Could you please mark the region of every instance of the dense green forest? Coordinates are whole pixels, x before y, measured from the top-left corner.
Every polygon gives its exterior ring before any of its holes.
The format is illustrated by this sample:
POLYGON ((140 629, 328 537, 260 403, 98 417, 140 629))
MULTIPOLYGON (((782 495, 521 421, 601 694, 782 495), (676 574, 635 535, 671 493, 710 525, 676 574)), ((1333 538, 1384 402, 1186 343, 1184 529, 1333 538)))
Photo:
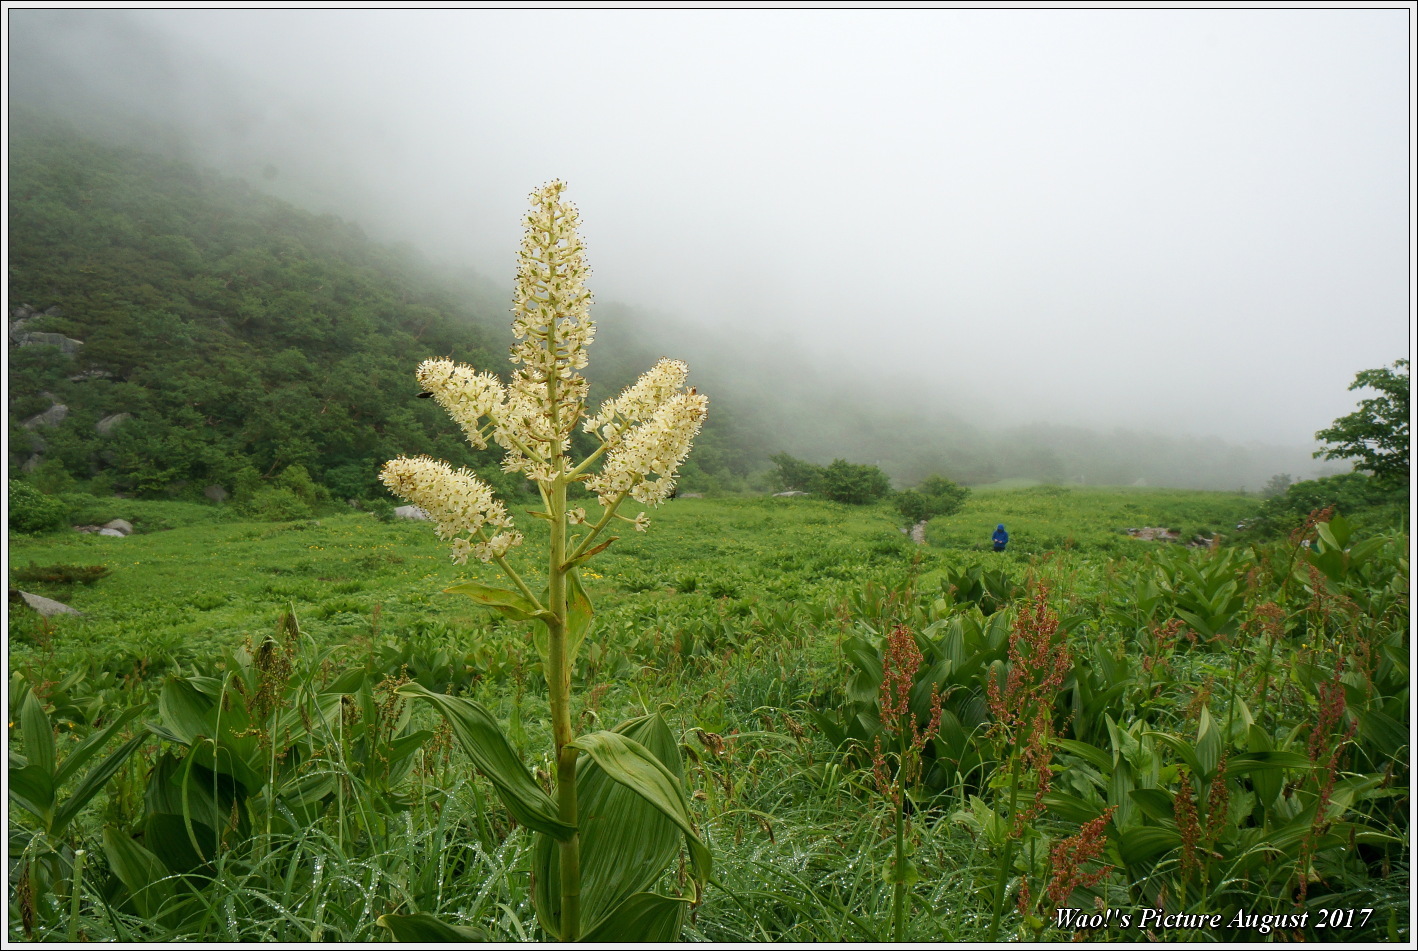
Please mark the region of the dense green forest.
MULTIPOLYGON (((248 496, 286 480, 344 500, 382 497, 374 475, 383 461, 402 452, 467 461, 504 491, 524 491, 499 473, 497 452, 473 453, 437 408, 417 398, 412 369, 427 355, 445 355, 496 371, 503 368, 508 303, 487 277, 437 273, 411 250, 378 243, 349 221, 307 212, 263 193, 245 181, 144 150, 90 139, 57 121, 17 108, 11 115, 9 466, 50 492, 83 485, 96 492, 199 499, 209 485, 248 496)), ((826 368, 798 368, 788 382, 765 350, 718 340, 712 327, 670 329, 656 315, 612 301, 597 304, 600 344, 589 372, 595 399, 611 395, 663 353, 685 358, 713 402, 708 424, 683 472, 682 488, 694 492, 769 488, 773 454, 786 451, 821 464, 840 457, 881 466, 901 487, 938 473, 968 485, 1020 477, 1039 481, 1255 489, 1287 466, 1278 458, 1215 440, 1044 426, 992 428, 909 394, 910 381, 894 381, 891 392, 826 368)))

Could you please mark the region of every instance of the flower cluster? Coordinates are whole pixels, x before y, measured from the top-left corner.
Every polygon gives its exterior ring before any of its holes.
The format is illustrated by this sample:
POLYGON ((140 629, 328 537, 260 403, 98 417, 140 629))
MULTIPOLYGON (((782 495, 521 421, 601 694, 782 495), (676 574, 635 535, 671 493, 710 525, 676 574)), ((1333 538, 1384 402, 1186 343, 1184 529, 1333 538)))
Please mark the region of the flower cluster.
MULTIPOLYGON (((657 505, 672 494, 677 473, 707 414, 707 398, 685 385, 689 367, 681 361, 663 359, 592 417, 585 416, 586 381, 578 372, 587 365, 587 349, 596 334, 585 280, 589 274, 576 209, 560 197, 566 185, 557 180, 534 192, 518 257, 512 328, 517 341, 510 351, 514 370, 506 386, 494 375, 442 357, 425 360, 416 371, 419 384, 457 423, 474 449, 486 449, 490 440, 505 450, 503 470, 522 473, 542 487, 547 500, 552 486, 563 487, 558 509, 541 514, 592 526, 593 537, 627 496, 647 505, 657 505), (563 511, 565 484, 578 481, 597 494, 608 515, 597 522, 582 509, 563 511), (591 458, 577 466, 568 458, 573 430, 579 425, 602 443, 591 458), (595 460, 602 460, 599 473, 589 469, 595 460)), ((505 509, 473 474, 427 458, 401 458, 385 465, 380 477, 392 491, 424 509, 438 522, 440 538, 453 539, 453 558, 461 565, 471 553, 486 562, 500 557, 522 537, 510 531, 487 535, 482 526, 511 529, 505 509)), ((643 532, 649 522, 642 511, 634 520, 619 515, 643 532)))
MULTIPOLYGON (((591 295, 584 285, 589 272, 585 259, 585 249, 577 230, 579 214, 573 205, 560 200, 565 183, 556 180, 531 195, 533 206, 527 217, 515 284, 512 329, 519 342, 511 348, 512 363, 521 364, 509 389, 522 393, 547 423, 555 421, 556 437, 565 440, 579 417, 586 392, 586 382, 576 371, 588 365, 586 350, 594 338, 595 326, 589 315, 591 295)), ((518 414, 518 420, 529 422, 525 414, 518 414)))
POLYGON ((994 719, 991 730, 997 741, 1020 749, 1022 766, 1035 772, 1038 778, 1033 805, 1013 817, 1012 833, 1017 836, 1028 821, 1042 809, 1042 797, 1048 789, 1052 778, 1050 736, 1052 727, 1054 700, 1072 666, 1065 635, 1058 631, 1059 619, 1047 606, 1048 589, 1040 584, 1031 603, 1021 608, 1012 628, 1008 648, 1008 673, 1002 687, 992 668, 987 685, 987 701, 994 719))
POLYGON ((507 399, 505 389, 492 373, 479 373, 467 364, 456 364, 448 359, 427 359, 416 370, 417 381, 463 430, 471 445, 477 449, 486 448, 486 432, 483 422, 485 417, 495 419, 503 409, 507 399))
POLYGON ((602 471, 586 480, 587 488, 597 494, 603 506, 611 506, 627 494, 643 504, 656 505, 666 500, 674 488, 676 474, 707 414, 707 398, 692 388, 687 392, 676 394, 661 402, 646 421, 630 430, 610 445, 602 471))
POLYGON ((1093 888, 1112 871, 1112 866, 1104 866, 1088 873, 1083 870, 1086 865, 1100 856, 1106 847, 1107 841, 1104 831, 1117 807, 1111 805, 1103 814, 1083 825, 1078 834, 1067 838, 1055 844, 1050 853, 1051 878, 1046 891, 1046 899, 1054 909, 1066 905, 1077 888, 1093 888))
POLYGON ((522 535, 512 530, 513 524, 503 504, 494 498, 490 487, 465 468, 455 471, 445 462, 425 456, 411 458, 402 456, 386 463, 380 474, 381 481, 394 493, 418 506, 434 520, 439 537, 452 542, 452 558, 459 564, 465 564, 470 553, 485 562, 491 561, 522 541, 522 535), (487 526, 506 530, 488 535, 487 526))
POLYGON ((879 692, 880 719, 883 734, 896 739, 902 747, 903 761, 898 764, 897 782, 893 782, 880 734, 874 741, 873 770, 878 790, 899 808, 901 788, 918 781, 922 767, 921 758, 926 742, 938 732, 942 713, 942 701, 937 687, 933 684, 930 702, 931 719, 924 729, 919 729, 916 716, 910 709, 910 696, 916 676, 925 661, 913 633, 907 626, 898 623, 888 635, 883 663, 883 678, 879 692))

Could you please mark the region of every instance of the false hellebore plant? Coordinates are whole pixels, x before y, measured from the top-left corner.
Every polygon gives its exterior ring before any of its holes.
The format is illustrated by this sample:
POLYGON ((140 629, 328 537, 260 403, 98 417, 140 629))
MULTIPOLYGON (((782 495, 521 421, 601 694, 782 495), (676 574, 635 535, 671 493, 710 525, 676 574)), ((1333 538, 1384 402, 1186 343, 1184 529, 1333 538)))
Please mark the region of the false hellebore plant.
MULTIPOLYGON (((539 591, 504 558, 522 540, 503 505, 474 473, 428 457, 399 458, 386 463, 380 477, 389 490, 426 510, 460 565, 470 557, 498 566, 514 586, 507 590, 471 580, 448 588, 516 621, 531 622, 547 679, 556 764, 554 797, 542 791, 488 710, 469 700, 434 693, 411 682, 400 689, 405 696, 424 698, 438 708, 515 819, 534 832, 533 887, 537 916, 554 940, 673 941, 710 872, 710 854, 693 829, 681 783, 682 765, 673 735, 658 714, 577 738, 569 707, 575 653, 592 628, 592 607, 577 572, 581 565, 616 539, 602 536, 617 518, 643 532, 648 524, 644 511, 632 519, 617 512, 627 498, 651 507, 669 498, 677 471, 706 415, 707 398, 684 385, 688 368, 680 361, 663 360, 591 416, 584 405, 588 383, 580 376, 594 332, 577 211, 560 197, 565 185, 558 180, 533 193, 515 286, 511 382, 446 359, 428 359, 417 370, 418 381, 461 427, 474 448, 486 448, 489 437, 506 451, 504 469, 523 472, 540 491, 541 509, 530 513, 551 525, 545 584, 539 591), (650 890, 679 855, 682 838, 690 853, 690 896, 669 897, 650 890), (600 516, 568 506, 568 487, 578 482, 599 498, 600 516), (570 457, 571 435, 578 425, 601 444, 583 460, 570 457)), ((380 921, 402 940, 476 939, 476 929, 452 926, 423 915, 385 915, 380 921)))

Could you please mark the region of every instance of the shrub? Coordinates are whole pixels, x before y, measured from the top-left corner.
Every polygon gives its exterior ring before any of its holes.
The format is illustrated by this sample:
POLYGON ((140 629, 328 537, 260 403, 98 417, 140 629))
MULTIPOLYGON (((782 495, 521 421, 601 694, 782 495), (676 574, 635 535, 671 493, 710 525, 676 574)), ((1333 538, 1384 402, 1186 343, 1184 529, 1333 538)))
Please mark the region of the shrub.
POLYGON ((1302 525, 1310 511, 1332 506, 1347 516, 1390 503, 1406 500, 1406 486, 1395 489, 1365 474, 1355 472, 1291 484, 1283 495, 1264 501, 1252 527, 1264 537, 1286 533, 1302 525))
POLYGON ((916 488, 899 493, 894 497, 894 504, 902 516, 912 523, 952 515, 960 510, 969 494, 968 489, 940 476, 930 476, 916 488))
POLYGON ((311 505, 290 488, 281 487, 262 489, 256 492, 246 509, 253 518, 264 521, 291 521, 309 518, 314 514, 311 505))
POLYGON ((10 529, 24 534, 38 534, 56 530, 62 527, 67 519, 67 507, 60 501, 23 482, 11 480, 9 484, 9 498, 8 524, 10 529))
POLYGON ((872 465, 854 464, 838 459, 824 469, 821 482, 821 492, 828 499, 842 503, 860 505, 870 504, 884 498, 890 491, 889 477, 877 467, 872 465))
POLYGON ((798 459, 786 453, 781 453, 770 457, 776 468, 771 477, 773 488, 777 491, 793 491, 816 492, 821 490, 824 476, 823 467, 798 459))
POLYGON ((46 566, 38 566, 32 562, 28 566, 12 568, 10 576, 12 581, 30 584, 39 583, 55 585, 92 584, 109 573, 109 567, 102 565, 85 565, 57 564, 46 566))

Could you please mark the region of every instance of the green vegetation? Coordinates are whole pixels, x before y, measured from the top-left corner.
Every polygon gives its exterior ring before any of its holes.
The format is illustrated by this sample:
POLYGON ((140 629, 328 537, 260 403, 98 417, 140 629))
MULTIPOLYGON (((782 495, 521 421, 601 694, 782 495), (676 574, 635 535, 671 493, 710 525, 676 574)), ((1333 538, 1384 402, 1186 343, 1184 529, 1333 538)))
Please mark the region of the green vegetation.
MULTIPOLYGON (((10 582, 83 612, 43 618, 11 592, 10 628, 10 941, 1069 940, 1060 910, 1113 912, 1099 938, 1409 940, 1409 592, 1406 487, 1360 474, 1286 485, 1264 504, 1236 493, 1041 485, 1031 479, 977 486, 968 494, 943 475, 889 501, 886 472, 1129 482, 1210 447, 1137 443, 1113 452, 1087 434, 1020 430, 951 451, 900 437, 921 420, 876 428, 881 464, 820 466, 780 453, 750 394, 716 404, 682 487, 739 492, 761 475, 814 498, 680 498, 654 513, 655 531, 587 549, 624 497, 586 491, 572 469, 535 495, 502 469, 497 449, 469 454, 461 429, 418 398, 409 369, 431 351, 487 366, 493 307, 456 304, 437 280, 354 228, 180 163, 91 143, 21 111, 11 117, 10 582), (517 514, 544 506, 492 566, 451 564, 425 526, 393 518, 378 467, 397 453, 466 460, 517 514), (1206 931, 1147 923, 1157 910, 1223 920, 1206 931), (126 519, 137 533, 122 539, 62 530, 126 519), (899 515, 931 517, 924 546, 901 531, 899 515), (1166 528, 1183 544, 1140 540, 1128 528, 1166 528), (993 526, 1006 523, 1008 552, 990 550, 993 526)), ((609 395, 641 368, 644 341, 622 341, 594 384, 609 395)), ((1375 440, 1336 421, 1337 452, 1375 440)), ((597 438, 577 432, 570 454, 596 453, 597 438)), ((799 430, 803 444, 833 445, 834 433, 799 430)))
MULTIPOLYGON (((992 936, 1068 940, 1052 909, 1103 904, 1117 914, 1100 939, 1144 940, 1143 912, 1223 914, 1215 939, 1256 940, 1235 914, 1308 914, 1285 938, 1408 941, 1408 539, 1389 530, 1363 534, 1341 517, 1312 526, 1304 541, 1251 542, 1229 535, 1216 550, 1132 539, 1117 530, 1142 524, 1221 529, 1253 511, 1254 500, 1210 493, 1034 487, 977 490, 957 515, 932 521, 928 546, 907 542, 891 509, 806 499, 678 499, 657 512, 652 533, 609 548, 582 575, 598 621, 575 663, 573 719, 588 732, 659 712, 682 753, 693 826, 715 856, 713 876, 682 932, 687 940, 982 941, 992 936), (910 678, 905 718, 884 716, 887 676, 910 678), (998 519, 1019 539, 1005 554, 985 550, 998 519), (887 643, 898 628, 910 631, 921 661, 887 643), (913 746, 933 720, 933 692, 942 711, 930 741, 913 746)), ((282 524, 228 520, 210 505, 211 520, 119 539, 84 535, 11 536, 11 565, 107 566, 97 582, 37 590, 67 596, 84 617, 11 616, 11 940, 382 940, 378 917, 425 914, 496 940, 536 939, 530 833, 495 809, 496 792, 429 712, 404 700, 408 684, 477 702, 506 724, 509 742, 532 768, 551 772, 545 672, 522 627, 439 591, 465 578, 501 584, 494 570, 453 566, 422 525, 349 512, 282 524)), ((523 551, 547 542, 539 521, 509 562, 535 574, 523 551)), ((1151 925, 1157 937, 1187 941, 1200 933, 1151 925)))
POLYGON ((917 487, 897 494, 893 499, 893 504, 901 515, 911 523, 915 523, 937 517, 947 516, 960 511, 969 495, 970 490, 940 476, 930 476, 917 487))
POLYGON ((850 463, 842 459, 837 459, 827 466, 819 466, 797 459, 786 453, 781 453, 771 457, 776 469, 770 478, 777 490, 816 493, 831 501, 855 505, 867 505, 883 499, 891 490, 889 477, 876 466, 850 463))
POLYGON ((1410 468, 1409 421, 1410 390, 1409 361, 1401 358, 1391 366, 1359 372, 1349 390, 1372 388, 1381 395, 1362 400, 1358 410, 1334 421, 1332 426, 1316 433, 1316 439, 1333 444, 1327 449, 1316 452, 1316 456, 1357 460, 1356 468, 1371 474, 1378 480, 1390 485, 1407 486, 1410 468))

